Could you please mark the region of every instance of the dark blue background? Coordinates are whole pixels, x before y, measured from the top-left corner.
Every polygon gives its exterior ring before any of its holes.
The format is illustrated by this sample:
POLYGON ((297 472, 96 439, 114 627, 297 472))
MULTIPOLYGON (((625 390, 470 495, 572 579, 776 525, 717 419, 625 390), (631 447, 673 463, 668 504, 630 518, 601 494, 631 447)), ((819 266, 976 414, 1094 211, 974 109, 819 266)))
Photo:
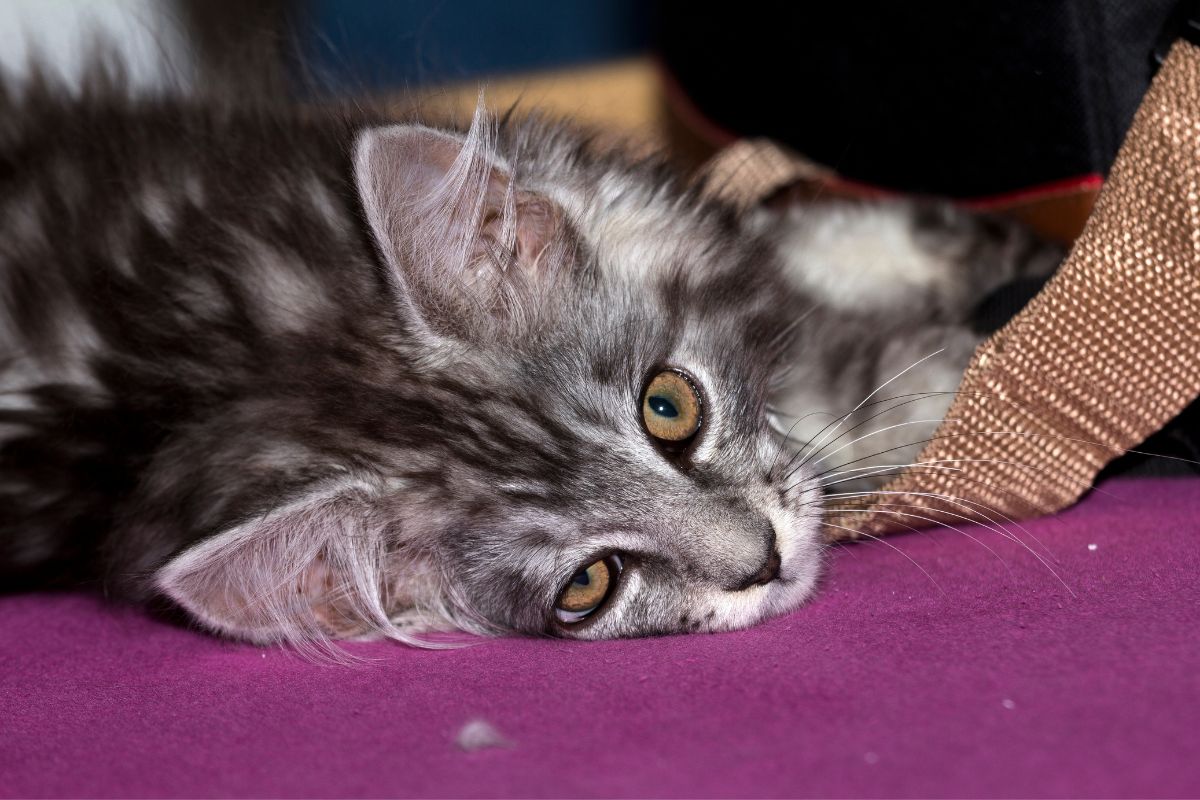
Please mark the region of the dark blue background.
POLYGON ((304 59, 316 73, 316 77, 334 87, 355 84, 376 88, 411 86, 580 63, 629 55, 644 50, 649 39, 650 2, 643 0, 315 0, 306 0, 295 22, 304 50, 304 59))

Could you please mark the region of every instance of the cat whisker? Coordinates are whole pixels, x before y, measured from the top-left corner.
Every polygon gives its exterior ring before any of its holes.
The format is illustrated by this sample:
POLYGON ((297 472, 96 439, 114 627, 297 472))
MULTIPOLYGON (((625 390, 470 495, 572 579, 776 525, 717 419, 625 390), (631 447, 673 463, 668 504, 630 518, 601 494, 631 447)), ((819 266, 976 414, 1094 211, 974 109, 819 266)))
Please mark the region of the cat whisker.
MULTIPOLYGON (((864 457, 870 457, 917 444, 923 444, 942 439, 970 436, 1001 435, 1023 436, 1073 442, 1090 445, 1110 451, 1115 449, 1109 444, 1064 435, 1023 431, 995 430, 969 431, 968 432, 943 434, 885 450, 864 457)), ((1183 457, 1160 454, 1134 449, 1124 449, 1116 453, 1117 455, 1136 454, 1200 466, 1200 461, 1183 457)), ((846 464, 863 459, 857 459, 846 464)))
MULTIPOLYGON (((921 398, 942 395, 958 395, 988 398, 1007 403, 1018 408, 1031 409, 1029 405, 1012 400, 990 392, 955 390, 925 390, 927 391, 911 392, 882 398, 863 404, 862 408, 869 408, 884 403, 907 398, 921 398)), ((799 416, 793 412, 768 404, 768 410, 790 416, 799 416)), ((840 416, 850 413, 840 414, 834 411, 823 410, 810 412, 804 416, 819 414, 826 414, 840 416)))
MULTIPOLYGON (((907 504, 878 504, 872 509, 862 509, 862 513, 900 515, 932 523, 941 527, 945 527, 932 518, 910 512, 894 511, 889 509, 908 508, 919 508, 921 507, 907 504)), ((977 544, 1000 562, 1011 577, 1012 573, 1010 565, 994 550, 981 540, 960 529, 952 528, 953 531, 961 534, 977 544)), ((830 508, 831 511, 845 511, 853 513, 859 510, 849 509, 830 508)), ((917 528, 901 523, 897 523, 910 530, 921 532, 917 528)))
MULTIPOLYGON (((939 395, 953 395, 962 393, 957 391, 929 391, 892 396, 867 403, 861 408, 868 408, 897 400, 905 400, 888 408, 859 423, 833 439, 826 446, 884 414, 889 413, 903 406, 939 395)), ((796 419, 779 445, 784 449, 796 426, 809 417, 822 415, 833 416, 837 412, 823 411, 814 411, 800 416, 768 405, 769 422, 778 433, 785 433, 776 426, 774 415, 782 414, 796 419)), ((794 462, 805 454, 805 448, 801 448, 792 455, 782 469, 787 470, 794 462)), ((768 472, 772 472, 777 464, 779 456, 778 452, 768 472)), ((792 469, 783 476, 784 480, 797 470, 792 469)), ((853 411, 847 413, 853 415, 853 411)), ((847 415, 843 414, 839 418, 847 415)))
POLYGON ((863 532, 857 532, 852 529, 832 523, 823 520, 820 524, 830 527, 844 530, 880 543, 888 547, 901 555, 916 567, 938 590, 943 596, 948 598, 949 596, 941 586, 932 576, 932 575, 910 556, 902 550, 883 539, 863 532))
MULTIPOLYGON (((915 534, 919 535, 927 539, 932 539, 929 528, 936 527, 937 524, 923 528, 919 528, 915 526, 906 524, 898 521, 896 524, 915 534)), ((843 511, 849 512, 855 510, 851 508, 844 509, 828 507, 825 510, 826 512, 843 511)), ((837 539, 831 543, 839 543, 837 539)))
MULTIPOLYGON (((958 390, 952 391, 932 391, 903 394, 881 399, 864 405, 863 408, 867 408, 887 402, 908 398, 912 398, 875 414, 859 423, 835 437, 820 448, 815 450, 808 454, 809 460, 825 448, 857 429, 879 417, 911 403, 917 402, 930 397, 942 395, 961 395, 991 399, 1026 410, 1035 410, 1026 404, 1015 401, 1010 398, 1001 397, 993 393, 973 391, 969 392, 958 390)), ((804 447, 800 449, 784 467, 785 470, 803 456, 808 447, 808 442, 804 447)), ((900 445, 892 449, 899 449, 915 444, 931 441, 933 439, 928 439, 900 445)), ((832 414, 836 412, 811 412, 798 419, 804 419, 815 414, 832 414)), ((783 413, 792 418, 797 415, 775 409, 768 409, 776 413, 783 413)), ((849 416, 856 412, 851 410, 840 417, 849 416)), ((878 453, 890 452, 889 449, 878 453)), ((1136 453, 1140 451, 1126 451, 1136 453)), ((845 463, 856 463, 854 461, 845 463)), ((820 435, 823 430, 816 435, 820 435)))
POLYGON ((791 337, 794 332, 804 321, 821 307, 821 303, 814 303, 796 319, 789 323, 768 342, 764 345, 764 349, 768 352, 775 353, 779 348, 786 347, 790 342, 791 337))
MULTIPOLYGON (((1086 491, 1094 491, 1109 497, 1115 497, 1115 495, 1089 481, 1062 476, 1048 468, 1035 466, 1021 462, 999 459, 976 458, 972 459, 942 459, 912 462, 907 464, 889 464, 865 466, 831 473, 827 472, 818 474, 814 479, 859 473, 858 478, 875 477, 874 470, 887 470, 877 476, 895 477, 901 474, 901 470, 913 467, 929 467, 935 469, 944 469, 962 472, 966 470, 941 466, 947 464, 964 463, 989 463, 1002 464, 1029 471, 1062 478, 1074 483, 1086 491)), ((969 479, 995 490, 1016 496, 1016 493, 988 482, 973 479, 969 479)), ((1044 507, 1033 504, 1023 498, 1022 500, 1047 514, 1053 513, 1044 507)), ((822 488, 836 484, 832 481, 819 482, 822 488)))
MULTIPOLYGON (((1037 538, 1017 521, 997 510, 980 502, 938 493, 922 492, 905 492, 881 490, 869 494, 876 496, 924 497, 940 500, 962 508, 984 518, 989 524, 984 526, 1024 548, 1046 568, 1074 598, 1076 594, 1049 562, 1016 535, 1003 531, 999 526, 999 522, 986 514, 981 509, 1001 516, 1009 523, 1015 525, 1032 538, 1037 538)), ((977 519, 964 516, 942 509, 940 512, 965 521, 980 524, 977 519)), ((860 497, 863 493, 829 493, 826 498, 835 498, 845 495, 860 497)))
MULTIPOLYGON (((788 477, 805 465, 808 459, 821 451, 822 447, 809 451, 813 439, 825 432, 831 426, 847 418, 862 409, 904 398, 913 398, 884 410, 849 429, 833 439, 824 446, 833 442, 882 415, 908 404, 942 393, 938 392, 924 392, 920 393, 912 393, 880 399, 864 405, 838 416, 819 431, 791 456, 784 469, 790 469, 784 477, 788 477)), ((802 417, 799 421, 815 414, 831 414, 835 412, 813 412, 802 417)))
MULTIPOLYGON (((937 393, 918 393, 895 396, 874 401, 864 406, 864 408, 873 406, 899 399, 912 397, 913 399, 898 404, 882 411, 844 432, 831 441, 834 441, 882 415, 913 402, 918 402, 936 394, 937 393)), ((806 444, 791 456, 784 469, 788 469, 800 459, 805 456, 809 443, 806 444)), ((819 412, 811 412, 795 420, 797 424, 808 417, 821 414, 831 415, 835 412, 817 411, 819 412)), ((785 479, 792 474, 804 464, 801 463, 784 475, 785 479)), ((837 417, 840 419, 856 412, 852 411, 837 417)), ((828 424, 833 424, 837 420, 833 420, 828 424)), ((785 439, 782 445, 786 445, 787 440, 785 439)), ((811 455, 815 455, 814 451, 811 455)))
MULTIPOLYGON (((767 471, 768 474, 773 474, 781 454, 786 451, 786 443, 790 440, 792 433, 796 427, 804 418, 800 418, 795 421, 788 430, 782 442, 780 447, 776 452, 770 466, 767 471)), ((822 412, 811 412, 814 414, 824 413, 822 412)))
MULTIPOLYGON (((849 480, 855 480, 881 476, 886 477, 900 475, 904 469, 920 466, 923 462, 911 462, 909 463, 895 463, 871 465, 842 470, 821 473, 808 480, 814 480, 819 477, 835 478, 841 476, 850 476, 849 480)), ((836 481, 822 482, 818 481, 818 485, 822 488, 836 484, 836 481)))
POLYGON ((883 427, 846 443, 822 457, 807 463, 814 465, 818 464, 859 442, 886 432, 892 430, 908 426, 922 424, 939 424, 943 422, 949 422, 956 423, 962 420, 946 418, 944 419, 927 419, 911 420, 883 427))
MULTIPOLYGON (((870 509, 853 506, 842 508, 836 508, 828 505, 828 499, 832 497, 842 500, 858 498, 873 498, 880 494, 902 494, 926 496, 920 493, 913 493, 863 491, 857 492, 832 493, 825 495, 820 504, 826 513, 833 511, 840 511, 846 513, 875 513, 870 509)), ((972 524, 977 524, 1017 543, 1022 544, 1020 540, 1000 529, 990 528, 988 524, 978 518, 982 517, 992 523, 999 524, 981 512, 975 511, 977 517, 969 517, 946 511, 944 513, 972 524)), ((876 502, 872 504, 872 508, 887 506, 896 507, 925 508, 917 505, 889 504, 876 502)), ((947 527, 944 523, 932 518, 918 517, 936 527, 947 527)), ((935 495, 951 503, 955 498, 942 495, 935 495)), ((1001 512, 991 509, 987 509, 1003 516, 1001 512)), ((961 502, 973 502, 956 498, 961 502)), ((1008 522, 1016 522, 1007 517, 1008 522)))
MULTIPOLYGON (((936 461, 923 462, 919 461, 903 464, 879 465, 855 468, 832 473, 830 476, 857 474, 842 481, 826 481, 820 484, 822 490, 849 480, 857 480, 872 477, 895 477, 903 474, 903 470, 924 467, 935 470, 950 471, 962 473, 963 469, 942 465, 951 463, 968 462, 984 463, 989 462, 1009 464, 1017 467, 1050 474, 1049 469, 1032 467, 1023 463, 991 459, 943 459, 936 461)), ((989 510, 1004 517, 1007 521, 1017 526, 1039 545, 1049 558, 1056 560, 1052 552, 1039 538, 1013 518, 993 508, 989 510)), ((992 483, 967 476, 962 479, 1017 497, 1016 493, 992 483)), ((1065 524, 1054 515, 1050 509, 1030 502, 1024 498, 1019 499, 1035 508, 1048 518, 1060 524, 1065 524)), ((1094 488, 1090 482, 1076 481, 1086 488, 1094 488)), ((1112 497, 1112 494, 1100 489, 1095 490, 1112 497)))
POLYGON ((851 555, 851 557, 858 558, 857 554, 853 552, 853 548, 845 543, 834 539, 830 544, 837 547, 851 555))
MULTIPOLYGON (((785 466, 785 470, 795 464, 795 468, 790 470, 785 477, 789 477, 797 471, 823 450, 840 439, 883 415, 890 413, 900 408, 934 396, 968 394, 972 396, 992 397, 1002 401, 1006 400, 988 393, 952 391, 929 391, 895 396, 867 404, 864 408, 899 399, 912 398, 885 409, 858 423, 811 452, 802 462, 796 463, 803 455, 807 445, 799 450, 785 466)), ((855 414, 854 409, 842 417, 855 414)))
POLYGON ((830 433, 834 432, 847 419, 861 408, 876 395, 886 387, 923 363, 945 351, 945 348, 941 348, 917 360, 879 385, 852 409, 838 421, 837 426, 834 427, 830 433))
MULTIPOLYGON (((843 415, 833 411, 820 410, 812 411, 802 415, 768 404, 766 408, 769 422, 774 430, 778 433, 783 434, 783 429, 776 424, 779 417, 786 417, 794 419, 794 423, 788 430, 788 436, 779 443, 784 447, 790 439, 790 433, 797 424, 813 416, 826 416, 839 418, 843 415)), ((865 407, 869 407, 913 395, 901 395, 881 399, 870 403, 865 407)), ((804 451, 802 447, 792 454, 790 461, 800 457, 804 451)), ((917 393, 922 397, 938 394, 934 392, 917 393)))

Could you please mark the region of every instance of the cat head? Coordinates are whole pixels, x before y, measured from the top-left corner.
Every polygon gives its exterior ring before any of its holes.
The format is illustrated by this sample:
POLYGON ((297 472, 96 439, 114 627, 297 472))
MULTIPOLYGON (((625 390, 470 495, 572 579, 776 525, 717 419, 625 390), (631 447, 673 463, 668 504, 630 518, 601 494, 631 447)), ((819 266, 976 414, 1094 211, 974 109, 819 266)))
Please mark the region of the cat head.
POLYGON ((373 451, 373 467, 331 475, 264 515, 211 538, 173 560, 158 575, 158 587, 217 630, 257 640, 375 632, 408 640, 429 627, 603 638, 742 627, 799 605, 812 591, 819 563, 817 490, 768 426, 766 405, 773 382, 783 369, 802 301, 782 282, 768 252, 740 230, 730 213, 675 185, 658 167, 595 153, 566 129, 530 122, 497 127, 480 114, 466 134, 413 125, 372 128, 359 133, 354 149, 354 183, 402 333, 392 345, 401 368, 388 444, 373 451))

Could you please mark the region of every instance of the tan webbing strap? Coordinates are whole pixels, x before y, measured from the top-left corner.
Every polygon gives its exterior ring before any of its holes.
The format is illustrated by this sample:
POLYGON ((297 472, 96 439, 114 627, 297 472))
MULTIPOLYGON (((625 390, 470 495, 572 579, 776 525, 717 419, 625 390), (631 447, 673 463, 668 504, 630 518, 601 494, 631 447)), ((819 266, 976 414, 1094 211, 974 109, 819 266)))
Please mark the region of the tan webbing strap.
POLYGON ((1062 269, 1027 307, 977 350, 947 416, 916 463, 859 508, 833 507, 836 538, 876 535, 923 524, 917 516, 954 525, 964 518, 1030 517, 1059 510, 1077 501, 1106 462, 1135 446, 1169 421, 1200 394, 1200 48, 1177 41, 1144 98, 1094 210, 1062 269))
POLYGON ((742 209, 752 206, 775 193, 800 181, 816 181, 832 176, 832 172, 770 140, 762 139, 742 139, 724 148, 704 165, 699 174, 704 183, 704 191, 742 209))

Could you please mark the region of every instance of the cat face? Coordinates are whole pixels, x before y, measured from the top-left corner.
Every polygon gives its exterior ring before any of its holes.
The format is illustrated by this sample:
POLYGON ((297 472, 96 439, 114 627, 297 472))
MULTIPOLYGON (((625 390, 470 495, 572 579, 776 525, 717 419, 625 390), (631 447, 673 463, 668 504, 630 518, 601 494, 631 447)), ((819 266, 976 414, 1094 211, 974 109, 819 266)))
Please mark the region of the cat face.
MULTIPOLYGON (((568 315, 574 329, 555 330, 543 341, 524 344, 519 354, 483 351, 483 360, 497 365, 490 380, 481 368, 473 385, 487 408, 476 423, 479 439, 497 443, 495 457, 468 446, 456 451, 451 490, 441 495, 458 511, 439 533, 446 564, 472 609, 504 629, 592 638, 741 627, 795 605, 810 592, 818 564, 812 487, 788 470, 790 460, 767 429, 763 404, 769 375, 745 338, 756 323, 752 311, 721 322, 686 307, 667 310, 651 296, 635 303, 590 285, 588 301, 568 315)), ((656 290, 679 292, 677 282, 656 290)), ((708 292, 699 278, 694 291, 708 292)))
POLYGON ((398 356, 421 380, 421 404, 431 410, 418 448, 409 429, 396 437, 406 444, 379 454, 374 477, 338 477, 262 519, 188 550, 159 574, 159 586, 205 622, 242 636, 271 640, 300 616, 296 631, 404 633, 431 627, 599 638, 738 628, 799 605, 811 592, 819 565, 817 490, 768 427, 765 406, 801 309, 764 250, 742 235, 725 213, 630 167, 585 156, 579 144, 552 129, 516 126, 495 140, 479 116, 466 136, 410 125, 367 130, 356 142, 355 183, 406 334, 398 356), (261 578, 229 577, 226 563, 258 564, 261 578), (247 599, 247 586, 256 586, 257 607, 283 609, 263 617, 247 599), (287 578, 278 577, 281 550, 287 578))
MULTIPOLYGON (((506 223, 513 243, 492 245, 513 255, 499 264, 477 243, 473 246, 484 265, 464 270, 473 279, 480 269, 514 284, 509 295, 486 278, 469 281, 476 308, 494 309, 482 318, 462 306, 443 322, 442 302, 416 309, 435 332, 457 334, 448 352, 462 354, 457 340, 466 340, 477 388, 496 407, 484 414, 479 428, 502 445, 495 464, 477 454, 455 458, 458 506, 475 510, 463 524, 443 530, 441 547, 452 575, 472 609, 505 629, 593 638, 740 627, 798 604, 811 590, 817 570, 815 490, 796 473, 766 424, 765 402, 793 313, 763 254, 715 221, 609 172, 563 178, 534 147, 518 130, 504 164, 467 143, 443 141, 434 133, 379 133, 360 145, 360 185, 389 168, 380 166, 423 148, 423 159, 488 176, 494 209, 488 210, 487 189, 460 196, 455 206, 484 205, 480 218, 495 214, 495 237, 506 223), (518 175, 510 171, 527 159, 536 162, 518 175), (485 163, 464 169, 471 157, 485 163)), ((381 197, 374 213, 376 234, 398 227, 377 220, 421 216, 402 206, 385 212, 389 197, 381 197)), ((421 281, 400 249, 391 261, 409 290, 421 281)), ((445 258, 472 250, 469 234, 445 249, 445 258)), ((435 335, 430 338, 434 351, 448 346, 435 335)))

